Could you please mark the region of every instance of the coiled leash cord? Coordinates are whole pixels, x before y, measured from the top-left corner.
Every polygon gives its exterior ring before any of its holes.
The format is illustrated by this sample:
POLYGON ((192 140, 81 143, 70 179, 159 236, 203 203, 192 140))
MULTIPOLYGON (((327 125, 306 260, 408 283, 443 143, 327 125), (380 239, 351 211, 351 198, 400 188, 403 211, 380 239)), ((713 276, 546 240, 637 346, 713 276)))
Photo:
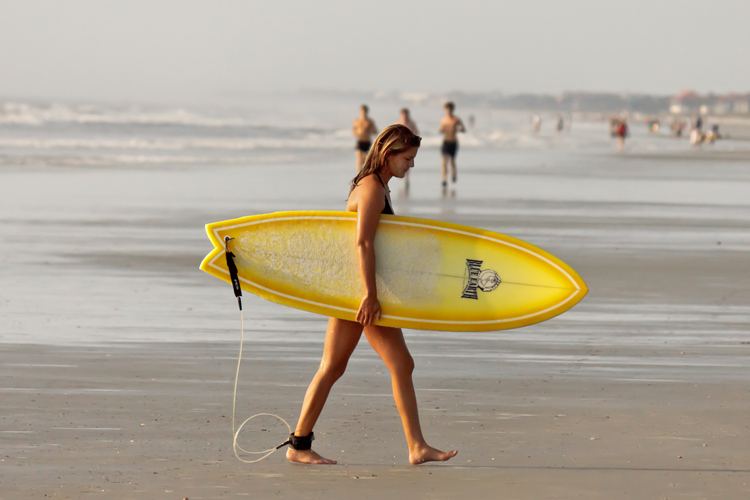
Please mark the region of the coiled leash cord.
POLYGON ((232 238, 225 236, 225 252, 227 264, 236 298, 237 298, 240 315, 241 332, 239 353, 234 386, 232 412, 233 451, 238 460, 245 463, 256 463, 266 458, 282 447, 291 444, 294 437, 290 425, 281 417, 277 415, 268 413, 261 413, 253 415, 245 420, 235 429, 235 417, 237 390, 243 349, 244 337, 244 318, 241 299, 242 292, 239 281, 236 266, 234 262, 234 254, 230 252, 228 246, 229 242, 232 238), (260 451, 249 451, 242 448, 237 442, 239 434, 245 424, 254 418, 263 416, 268 416, 275 417, 286 425, 289 430, 290 436, 285 442, 275 447, 260 451), (261 457, 254 460, 246 460, 241 457, 239 453, 240 451, 247 454, 255 455, 264 454, 261 457))

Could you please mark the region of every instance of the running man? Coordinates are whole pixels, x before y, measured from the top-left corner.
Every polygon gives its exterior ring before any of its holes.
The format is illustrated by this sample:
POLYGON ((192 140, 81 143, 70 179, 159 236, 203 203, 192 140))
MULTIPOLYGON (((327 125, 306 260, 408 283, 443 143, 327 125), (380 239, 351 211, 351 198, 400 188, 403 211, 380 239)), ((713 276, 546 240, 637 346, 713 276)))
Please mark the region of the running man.
MULTIPOLYGON (((402 117, 395 123, 398 124, 404 125, 410 129, 413 134, 417 135, 419 134, 417 125, 412 119, 408 108, 402 108, 400 112, 402 117)), ((409 191, 409 172, 408 169, 404 177, 405 185, 405 192, 408 193, 409 191)))
POLYGON ((442 156, 442 183, 443 189, 447 189, 447 167, 448 161, 450 161, 452 174, 452 181, 455 185, 457 181, 457 175, 455 158, 458 148, 457 133, 467 131, 461 119, 453 114, 456 105, 450 101, 445 104, 446 115, 441 120, 439 132, 443 134, 443 141, 441 150, 442 156))
POLYGON ((357 143, 355 147, 357 164, 356 165, 357 171, 360 170, 370 149, 372 136, 378 133, 377 129, 373 120, 368 117, 368 106, 363 104, 360 109, 360 117, 353 122, 352 133, 357 139, 357 143))

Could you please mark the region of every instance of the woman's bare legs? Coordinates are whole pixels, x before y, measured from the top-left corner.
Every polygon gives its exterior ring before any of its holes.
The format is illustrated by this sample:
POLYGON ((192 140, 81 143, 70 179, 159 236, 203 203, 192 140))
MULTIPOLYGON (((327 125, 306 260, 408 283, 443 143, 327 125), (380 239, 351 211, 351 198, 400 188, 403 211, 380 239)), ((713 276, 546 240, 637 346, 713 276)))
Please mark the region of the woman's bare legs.
MULTIPOLYGON (((358 323, 334 318, 329 318, 323 354, 319 368, 307 390, 295 432, 296 436, 307 436, 312 430, 322 410, 331 389, 335 382, 343 375, 350 357, 357 345, 362 333, 363 326, 358 323)), ((335 464, 336 461, 323 458, 317 453, 311 450, 295 450, 290 447, 287 451, 286 456, 290 461, 315 464, 335 464)))
POLYGON ((414 367, 414 362, 405 343, 401 329, 376 326, 372 325, 364 328, 366 337, 373 348, 382 358, 391 374, 394 399, 401 417, 409 450, 409 459, 411 464, 418 464, 430 461, 445 461, 455 456, 458 451, 443 452, 427 445, 421 431, 416 397, 412 379, 412 374, 414 367))
MULTIPOLYGON (((456 455, 457 451, 443 452, 427 445, 422 434, 419 420, 417 402, 412 379, 414 363, 406 345, 400 329, 372 326, 368 326, 364 330, 370 344, 381 357, 391 373, 394 398, 401 417, 409 449, 409 459, 411 463, 416 464, 432 461, 445 461, 456 455)), ((350 357, 357 345, 363 330, 362 324, 330 317, 327 330, 323 356, 318 370, 307 390, 295 433, 298 436, 306 436, 311 432, 322 410, 332 386, 343 375, 350 357)), ((296 450, 289 448, 286 455, 289 460, 302 463, 323 464, 335 464, 336 462, 322 457, 312 450, 296 450)))

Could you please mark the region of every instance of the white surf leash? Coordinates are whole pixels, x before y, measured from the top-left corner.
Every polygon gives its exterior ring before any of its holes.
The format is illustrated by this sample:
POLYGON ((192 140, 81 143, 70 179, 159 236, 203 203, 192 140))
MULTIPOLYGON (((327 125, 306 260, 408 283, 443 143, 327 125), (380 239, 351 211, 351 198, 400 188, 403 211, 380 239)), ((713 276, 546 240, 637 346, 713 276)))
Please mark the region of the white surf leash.
POLYGON ((237 442, 240 432, 246 423, 257 417, 266 416, 275 417, 286 425, 291 436, 292 432, 290 425, 281 417, 277 415, 268 413, 260 413, 253 415, 245 420, 235 429, 235 415, 237 390, 243 349, 244 337, 244 316, 242 308, 241 296, 242 294, 237 274, 237 270, 233 260, 234 254, 228 251, 228 243, 232 238, 225 236, 225 251, 227 260, 227 264, 231 279, 235 295, 237 297, 240 314, 240 319, 241 331, 239 353, 234 386, 232 412, 233 451, 237 459, 244 463, 256 463, 266 458, 282 447, 290 443, 289 440, 275 447, 260 451, 252 451, 246 450, 240 446, 237 442), (247 454, 254 455, 264 454, 260 458, 253 460, 247 460, 242 458, 239 453, 240 451, 247 454))

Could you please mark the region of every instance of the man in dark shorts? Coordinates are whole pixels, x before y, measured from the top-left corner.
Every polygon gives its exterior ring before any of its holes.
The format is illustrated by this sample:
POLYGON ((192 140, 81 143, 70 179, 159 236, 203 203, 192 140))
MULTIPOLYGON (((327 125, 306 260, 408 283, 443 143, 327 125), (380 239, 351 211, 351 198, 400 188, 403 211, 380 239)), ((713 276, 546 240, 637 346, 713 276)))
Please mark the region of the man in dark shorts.
POLYGON ((447 168, 448 162, 450 162, 452 174, 452 181, 455 185, 457 181, 457 175, 455 158, 458 148, 457 134, 466 130, 460 118, 454 116, 453 112, 455 107, 454 103, 449 101, 445 105, 446 115, 441 119, 440 130, 443 135, 443 141, 441 149, 442 157, 442 183, 443 189, 447 189, 447 168))
POLYGON ((366 154, 368 153, 371 146, 371 141, 357 141, 356 148, 357 150, 362 152, 366 154))
POLYGON ((449 156, 454 161, 458 148, 458 141, 450 141, 444 140, 442 144, 441 151, 444 156, 449 156))
POLYGON ((360 117, 354 121, 352 132, 357 139, 357 143, 355 148, 357 165, 356 163, 357 170, 361 169, 371 145, 371 136, 377 134, 377 130, 374 121, 368 117, 368 107, 363 104, 360 109, 360 117))

